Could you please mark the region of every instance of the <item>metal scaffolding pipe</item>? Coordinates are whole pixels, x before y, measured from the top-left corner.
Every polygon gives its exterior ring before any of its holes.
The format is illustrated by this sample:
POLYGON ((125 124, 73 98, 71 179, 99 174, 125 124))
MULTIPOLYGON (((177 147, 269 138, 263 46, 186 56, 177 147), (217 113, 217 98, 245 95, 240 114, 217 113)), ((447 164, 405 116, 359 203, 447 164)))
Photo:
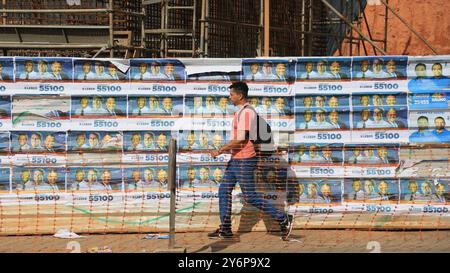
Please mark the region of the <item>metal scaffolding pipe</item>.
POLYGON ((344 16, 337 10, 326 0, 321 0, 323 4, 327 7, 340 18, 349 26, 354 30, 363 38, 368 42, 380 52, 384 55, 388 55, 387 54, 385 51, 375 44, 375 42, 370 39, 370 38, 363 34, 361 30, 354 26, 350 20, 344 16))

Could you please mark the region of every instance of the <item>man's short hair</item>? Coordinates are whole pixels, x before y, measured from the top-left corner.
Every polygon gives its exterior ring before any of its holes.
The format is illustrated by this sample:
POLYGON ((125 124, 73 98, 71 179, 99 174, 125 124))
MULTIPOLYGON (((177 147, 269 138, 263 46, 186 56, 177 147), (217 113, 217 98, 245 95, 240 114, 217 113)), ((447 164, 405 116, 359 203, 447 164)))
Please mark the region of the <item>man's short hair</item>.
POLYGON ((427 121, 428 121, 428 117, 424 116, 420 116, 417 120, 424 119, 427 121))
POLYGON ((242 94, 245 99, 248 97, 248 89, 249 91, 248 85, 244 82, 233 82, 229 87, 229 89, 234 89, 234 91, 239 93, 242 94))

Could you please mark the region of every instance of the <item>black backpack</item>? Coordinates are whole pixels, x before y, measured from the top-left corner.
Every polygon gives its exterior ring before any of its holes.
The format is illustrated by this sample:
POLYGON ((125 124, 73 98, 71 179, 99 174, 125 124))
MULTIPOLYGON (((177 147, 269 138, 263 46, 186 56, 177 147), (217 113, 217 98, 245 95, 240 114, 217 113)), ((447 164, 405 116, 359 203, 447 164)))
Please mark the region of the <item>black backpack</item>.
MULTIPOLYGON (((275 148, 274 147, 272 132, 270 125, 269 125, 265 119, 258 114, 254 108, 248 105, 247 105, 243 107, 245 108, 249 107, 248 108, 253 110, 255 112, 257 121, 257 133, 256 140, 251 140, 253 143, 258 145, 260 151, 269 152, 274 152, 275 148)), ((242 111, 240 111, 238 117, 238 121, 242 112, 242 111)))

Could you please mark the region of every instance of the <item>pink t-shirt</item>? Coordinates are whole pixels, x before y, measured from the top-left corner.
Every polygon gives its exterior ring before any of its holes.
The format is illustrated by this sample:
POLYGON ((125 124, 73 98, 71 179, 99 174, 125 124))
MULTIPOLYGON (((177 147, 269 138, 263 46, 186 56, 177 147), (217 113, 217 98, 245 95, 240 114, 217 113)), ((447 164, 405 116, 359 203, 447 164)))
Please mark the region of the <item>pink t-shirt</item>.
MULTIPOLYGON (((248 131, 250 140, 256 140, 256 135, 257 127, 256 112, 249 106, 249 103, 247 103, 240 107, 240 108, 234 115, 232 123, 231 140, 237 140, 238 136, 238 131, 242 131, 240 135, 245 136, 245 132, 243 131, 248 131)), ((231 154, 233 159, 241 159, 250 158, 256 156, 255 147, 252 141, 248 141, 244 147, 240 148, 232 149, 231 154)))

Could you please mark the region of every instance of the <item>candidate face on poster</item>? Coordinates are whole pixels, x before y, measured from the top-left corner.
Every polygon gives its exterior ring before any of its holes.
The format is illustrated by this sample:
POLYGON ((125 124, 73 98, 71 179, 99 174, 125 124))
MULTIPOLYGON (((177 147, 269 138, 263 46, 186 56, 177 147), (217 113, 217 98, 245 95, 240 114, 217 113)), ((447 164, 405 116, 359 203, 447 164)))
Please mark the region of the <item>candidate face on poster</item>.
POLYGON ((152 116, 161 117, 172 117, 183 116, 183 96, 168 96, 156 95, 154 96, 129 96, 128 101, 129 117, 133 117, 136 118, 152 116))
POLYGON ((10 168, 0 168, 0 191, 10 191, 11 187, 10 184, 10 168))
POLYGON ((365 106, 367 107, 359 106, 353 106, 353 128, 356 129, 368 130, 391 129, 404 129, 408 128, 408 112, 406 106, 365 106))
POLYGON ((225 169, 225 165, 182 165, 179 169, 178 184, 180 188, 217 188, 223 180, 225 169))
POLYGON ((182 62, 178 60, 174 59, 130 59, 131 69, 131 74, 130 76, 132 81, 158 81, 156 82, 163 81, 185 81, 185 68, 182 62))
POLYGON ((67 191, 103 191, 120 190, 122 187, 122 170, 119 168, 97 167, 82 167, 78 168, 74 167, 69 169, 69 172, 67 178, 67 191))
POLYGON ((8 132, 0 132, 0 152, 9 152, 10 150, 10 133, 8 132))
POLYGON ((352 80, 359 80, 363 81, 368 80, 405 80, 407 75, 406 71, 408 59, 407 57, 397 57, 393 56, 383 57, 374 56, 372 57, 354 57, 352 64, 352 80))
POLYGON ((327 110, 326 108, 317 108, 313 110, 307 109, 300 110, 295 114, 296 128, 297 131, 320 130, 324 131, 337 130, 343 130, 350 129, 350 117, 349 110, 344 108, 342 109, 331 109, 327 110))
POLYGON ((203 117, 223 116, 228 116, 234 114, 237 109, 230 101, 228 96, 206 95, 185 95, 185 111, 186 115, 197 117, 203 117))
POLYGON ((295 72, 294 74, 295 69, 292 64, 289 60, 281 59, 277 60, 269 59, 244 59, 242 62, 242 80, 249 82, 275 82, 286 83, 294 78, 295 72))
POLYGON ((66 132, 60 132, 38 131, 12 131, 10 135, 11 135, 11 151, 17 153, 51 153, 66 152, 66 132))
POLYGON ((125 185, 125 190, 140 190, 149 188, 153 188, 166 189, 168 181, 168 168, 165 166, 145 166, 147 167, 142 167, 128 168, 124 169, 125 185))
POLYGON ((351 77, 351 58, 298 58, 296 65, 296 77, 297 81, 311 81, 336 80, 334 81, 349 80, 351 77))
POLYGON ((103 132, 101 131, 70 131, 68 134, 68 150, 71 151, 122 151, 123 141, 123 137, 122 132, 114 131, 103 132))
POLYGON ((366 165, 383 165, 398 164, 399 160, 399 156, 398 153, 399 149, 397 145, 347 145, 344 147, 345 159, 345 164, 366 165))
POLYGON ((438 111, 410 111, 410 130, 409 141, 416 143, 450 143, 450 134, 449 127, 450 113, 447 111, 442 112, 438 111))
POLYGON ((179 149, 183 151, 191 151, 195 150, 197 151, 218 150, 226 143, 228 142, 229 138, 229 134, 225 131, 196 131, 184 131, 181 134, 180 132, 178 141, 179 149))
POLYGON ((324 144, 308 143, 293 146, 289 153, 289 161, 292 163, 304 163, 309 165, 313 165, 318 164, 318 165, 331 164, 342 164, 343 160, 343 144, 324 144))
POLYGON ((448 92, 450 85, 450 63, 442 57, 411 57, 409 61, 408 72, 408 80, 409 78, 408 87, 409 91, 413 93, 423 93, 448 92))
POLYGON ((11 118, 11 97, 9 96, 0 96, 0 120, 6 120, 11 118))
POLYGON ((12 82, 14 79, 14 59, 12 58, 2 58, 4 57, 0 58, 0 86, 1 84, 1 83, 10 82, 12 82))
POLYGON ((58 192, 65 191, 65 185, 66 173, 65 168, 45 167, 13 167, 12 186, 12 190, 37 191, 58 192))
POLYGON ((73 80, 73 73, 72 58, 33 58, 15 57, 16 71, 16 81, 63 81, 69 82, 73 80))
POLYGON ((299 181, 298 188, 299 203, 305 203, 309 205, 323 205, 335 203, 341 203, 342 199, 342 192, 341 188, 342 180, 325 180, 307 179, 303 179, 299 181))
POLYGON ((171 135, 171 131, 128 131, 124 133, 125 142, 124 140, 124 151, 134 152, 139 151, 167 152, 168 152, 171 135))
POLYGON ((111 119, 118 118, 122 118, 126 117, 127 109, 127 96, 72 96, 72 118, 106 118, 111 119))
POLYGON ((255 109, 258 114, 265 116, 269 115, 272 116, 280 116, 278 117, 290 116, 294 113, 292 112, 293 106, 293 101, 292 97, 280 97, 258 96, 249 96, 248 100, 250 105, 255 109))
POLYGON ((344 202, 360 202, 364 203, 379 202, 397 203, 399 199, 399 187, 398 180, 381 179, 365 178, 357 178, 353 179, 346 179, 344 183, 344 202))
POLYGON ((437 203, 444 204, 448 202, 449 198, 449 181, 444 179, 436 180, 405 179, 406 180, 401 180, 401 199, 402 203, 437 203))
POLYGON ((74 59, 74 73, 76 82, 89 81, 102 81, 100 82, 109 81, 116 81, 120 82, 127 81, 127 72, 121 66, 119 67, 113 62, 109 60, 105 60, 97 59, 99 60, 81 59, 74 59))

